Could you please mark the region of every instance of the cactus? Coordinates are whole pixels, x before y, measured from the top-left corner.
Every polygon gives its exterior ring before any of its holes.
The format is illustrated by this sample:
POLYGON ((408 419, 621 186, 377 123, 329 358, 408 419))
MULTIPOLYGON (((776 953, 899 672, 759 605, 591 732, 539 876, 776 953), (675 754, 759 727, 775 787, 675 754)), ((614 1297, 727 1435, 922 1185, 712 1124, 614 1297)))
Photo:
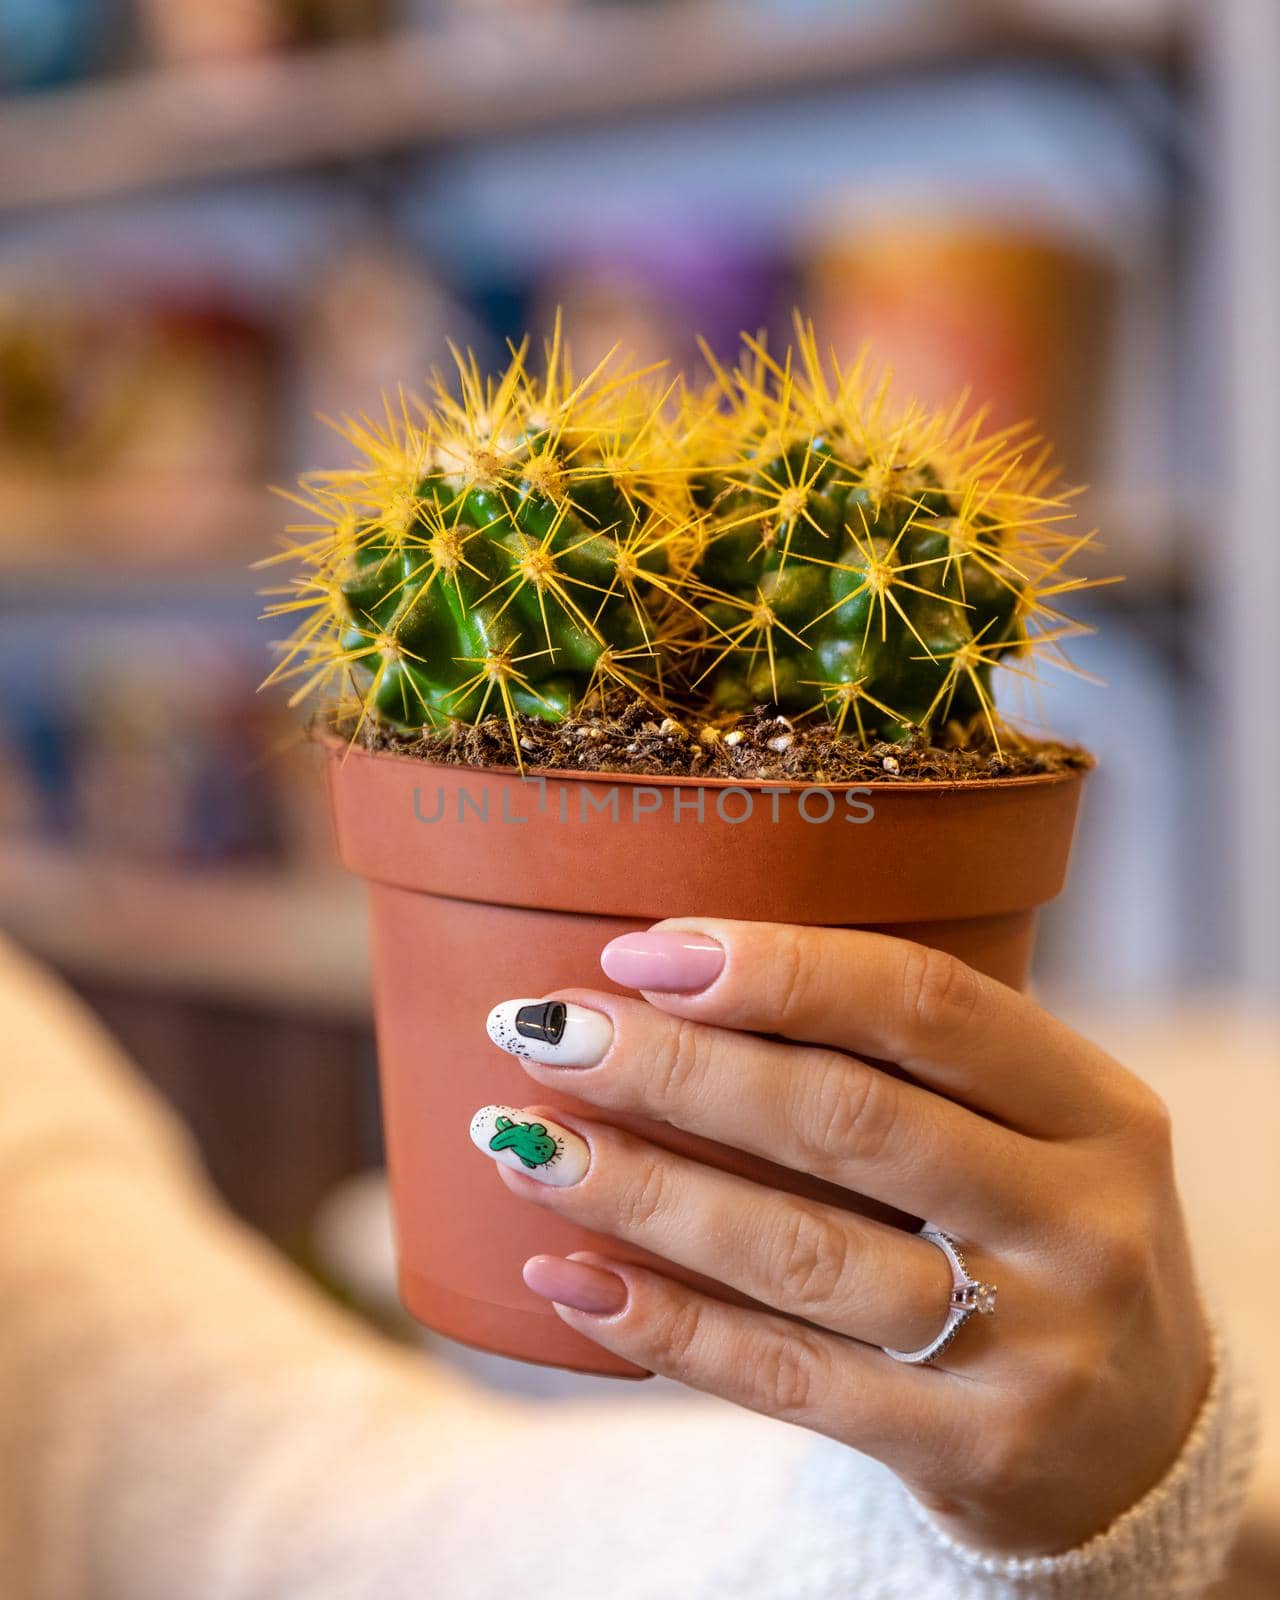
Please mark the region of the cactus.
POLYGON ((514 729, 516 712, 557 720, 610 683, 660 704, 666 645, 674 641, 681 602, 674 578, 694 521, 684 477, 664 439, 661 394, 644 374, 610 375, 610 361, 577 381, 557 325, 540 376, 531 374, 523 344, 500 377, 485 381, 473 357, 457 355, 457 390, 436 375, 430 404, 406 401, 381 424, 347 420, 342 430, 364 459, 350 471, 309 475, 295 499, 318 519, 290 530, 311 537, 288 552, 305 570, 268 614, 307 613, 273 678, 301 678, 297 699, 337 677, 354 683, 364 714, 400 729, 475 721, 500 710, 514 729))
POLYGON ((990 682, 997 663, 1027 676, 1025 658, 1083 630, 1056 611, 1056 597, 1089 581, 1064 575, 1065 565, 1088 539, 1061 533, 1069 497, 1055 493, 1046 455, 1024 427, 984 435, 981 417, 888 410, 887 382, 869 380, 865 359, 847 374, 822 362, 811 326, 797 320, 796 351, 776 362, 758 340, 746 340, 744 362, 731 374, 713 364, 712 397, 719 421, 712 459, 692 480, 707 517, 704 544, 691 579, 708 625, 699 682, 712 705, 730 712, 768 701, 791 713, 824 708, 841 730, 851 723, 861 741, 938 735, 950 725, 956 737, 979 718, 999 749, 999 723, 990 682))
POLYGON ((523 343, 500 376, 486 381, 473 357, 456 355, 457 385, 436 376, 428 403, 403 398, 381 423, 347 420, 341 429, 363 459, 353 469, 307 476, 294 500, 309 512, 282 558, 303 568, 268 611, 302 618, 271 678, 297 681, 296 700, 339 681, 355 690, 357 732, 367 717, 401 732, 505 716, 519 762, 518 715, 559 721, 612 687, 669 712, 720 721, 764 702, 791 714, 826 714, 849 738, 964 742, 979 725, 1001 746, 992 682, 997 667, 1030 678, 1036 654, 1064 663, 1060 641, 1083 630, 1056 609, 1061 596, 1093 583, 1066 570, 1089 538, 1063 531, 1071 496, 1057 491, 1046 453, 1024 427, 986 434, 980 417, 890 408, 886 382, 872 379, 864 360, 847 372, 820 357, 812 328, 797 319, 795 348, 778 360, 752 338, 732 372, 714 362, 702 392, 661 387, 652 374, 613 374, 610 361, 578 381, 556 325, 536 376, 523 343))

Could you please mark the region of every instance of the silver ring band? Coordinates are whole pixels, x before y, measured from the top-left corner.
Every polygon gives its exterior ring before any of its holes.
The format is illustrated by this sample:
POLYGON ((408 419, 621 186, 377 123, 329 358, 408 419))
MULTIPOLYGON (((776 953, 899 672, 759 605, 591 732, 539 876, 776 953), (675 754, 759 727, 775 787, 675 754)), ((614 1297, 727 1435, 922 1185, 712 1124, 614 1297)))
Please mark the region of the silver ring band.
POLYGON ((953 1281, 946 1320, 938 1337, 917 1351, 905 1352, 883 1347, 883 1352, 896 1361, 907 1364, 925 1364, 931 1362, 949 1345, 965 1322, 974 1314, 989 1315, 994 1313, 997 1294, 996 1286, 973 1279, 970 1275, 963 1256, 955 1240, 933 1224, 926 1222, 919 1231, 919 1236, 937 1247, 946 1257, 951 1268, 953 1281))

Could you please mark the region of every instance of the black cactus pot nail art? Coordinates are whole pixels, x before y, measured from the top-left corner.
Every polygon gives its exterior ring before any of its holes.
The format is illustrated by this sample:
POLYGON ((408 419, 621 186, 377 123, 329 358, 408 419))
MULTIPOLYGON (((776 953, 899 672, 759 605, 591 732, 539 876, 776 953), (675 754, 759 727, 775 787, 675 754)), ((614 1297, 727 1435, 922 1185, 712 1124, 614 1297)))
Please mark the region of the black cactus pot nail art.
POLYGON ((517 1032, 525 1038, 543 1041, 553 1046, 559 1044, 564 1034, 567 1018, 566 1004, 557 1000, 522 1006, 516 1014, 515 1023, 517 1032))

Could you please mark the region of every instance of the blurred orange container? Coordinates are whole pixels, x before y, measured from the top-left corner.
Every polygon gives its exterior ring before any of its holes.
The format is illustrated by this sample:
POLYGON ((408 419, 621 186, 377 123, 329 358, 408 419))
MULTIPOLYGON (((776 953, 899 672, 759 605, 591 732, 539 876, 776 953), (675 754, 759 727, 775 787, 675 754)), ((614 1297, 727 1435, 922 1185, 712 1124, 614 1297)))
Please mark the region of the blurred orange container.
POLYGON ((821 339, 849 361, 868 343, 876 360, 892 366, 897 387, 929 406, 949 406, 965 391, 983 397, 996 427, 1033 418, 1071 477, 1093 475, 1116 295, 1116 271, 1107 258, 1080 241, 1055 236, 1048 225, 934 210, 852 212, 810 236, 806 299, 821 339))

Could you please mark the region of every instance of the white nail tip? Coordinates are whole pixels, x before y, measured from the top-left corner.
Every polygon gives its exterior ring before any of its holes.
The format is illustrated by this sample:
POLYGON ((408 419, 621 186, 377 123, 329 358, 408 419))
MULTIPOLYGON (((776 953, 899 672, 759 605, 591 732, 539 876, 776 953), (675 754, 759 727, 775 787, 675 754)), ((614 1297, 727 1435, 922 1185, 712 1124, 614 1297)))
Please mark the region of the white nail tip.
POLYGON ((586 1174, 590 1160, 590 1148, 581 1137, 551 1121, 508 1106, 492 1105, 479 1109, 470 1122, 470 1137, 475 1147, 498 1163, 551 1186, 565 1187, 577 1182, 586 1174))
POLYGON ((613 1038, 612 1022, 606 1014, 570 1003, 548 1002, 532 999, 512 999, 495 1006, 489 1013, 486 1026, 491 1041, 509 1054, 546 1065, 568 1067, 586 1067, 598 1063, 608 1050, 613 1038))

